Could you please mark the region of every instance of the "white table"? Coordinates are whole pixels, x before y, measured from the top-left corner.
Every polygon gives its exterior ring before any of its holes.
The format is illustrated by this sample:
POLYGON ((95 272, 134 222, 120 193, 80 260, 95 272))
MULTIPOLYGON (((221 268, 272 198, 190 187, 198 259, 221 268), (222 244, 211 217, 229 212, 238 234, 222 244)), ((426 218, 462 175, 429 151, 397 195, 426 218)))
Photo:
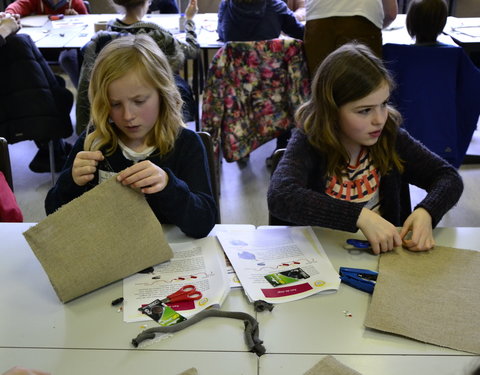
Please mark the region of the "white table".
MULTIPOLYGON (((17 364, 46 370, 58 374, 131 374, 146 370, 167 374, 177 374, 194 366, 202 374, 302 374, 327 354, 332 354, 340 361, 367 375, 394 374, 415 374, 436 375, 459 374, 478 360, 477 356, 367 329, 362 325, 371 296, 342 284, 337 294, 318 295, 298 301, 276 305, 272 312, 255 313, 240 289, 232 290, 221 309, 248 312, 259 320, 261 337, 268 353, 260 358, 248 351, 244 341, 242 322, 230 319, 216 318, 207 319, 162 341, 154 342, 144 348, 134 349, 129 342, 143 329, 142 325, 155 326, 154 322, 124 323, 122 314, 109 304, 112 300, 122 295, 122 282, 117 282, 65 304, 60 303, 41 266, 21 234, 33 224, 23 223, 0 223, 0 362, 3 370, 17 364), (346 316, 345 311, 351 312, 352 317, 346 316)), ((378 257, 362 252, 350 252, 342 248, 345 239, 355 235, 338 231, 315 228, 316 233, 335 267, 346 266, 375 269, 378 263, 378 257)), ((439 228, 435 231, 437 244, 480 250, 480 228, 439 228)), ((167 237, 171 243, 187 240, 176 228, 166 227, 167 237)))
MULTIPOLYGON (((48 16, 32 16, 21 18, 22 25, 36 25, 34 26, 24 26, 18 32, 28 34, 31 36, 38 48, 81 48, 91 39, 95 32, 94 28, 94 24, 98 22, 107 22, 114 19, 123 17, 121 14, 90 14, 86 15, 65 16, 63 20, 53 21, 48 20, 48 16)), ((216 32, 217 20, 217 14, 204 13, 206 14, 197 14, 194 19, 196 26, 197 37, 201 48, 219 48, 223 43, 217 41, 218 37, 216 32)), ((184 38, 185 34, 179 31, 179 14, 149 14, 144 17, 144 21, 155 23, 174 34, 180 39, 184 38)))

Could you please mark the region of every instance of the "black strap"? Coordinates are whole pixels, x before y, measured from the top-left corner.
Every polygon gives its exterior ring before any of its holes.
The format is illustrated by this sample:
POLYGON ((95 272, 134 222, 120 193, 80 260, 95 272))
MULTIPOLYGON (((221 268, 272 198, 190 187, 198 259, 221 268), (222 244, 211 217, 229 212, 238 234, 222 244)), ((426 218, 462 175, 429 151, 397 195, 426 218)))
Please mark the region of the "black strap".
POLYGON ((136 347, 145 340, 155 338, 155 333, 172 333, 177 332, 194 324, 208 317, 222 317, 243 320, 245 325, 245 337, 246 343, 250 351, 253 352, 259 356, 265 354, 266 350, 263 345, 263 341, 259 339, 259 329, 257 320, 249 314, 242 312, 236 312, 224 311, 213 309, 207 309, 182 322, 167 327, 161 326, 156 327, 145 330, 139 334, 136 338, 132 339, 132 344, 136 347))

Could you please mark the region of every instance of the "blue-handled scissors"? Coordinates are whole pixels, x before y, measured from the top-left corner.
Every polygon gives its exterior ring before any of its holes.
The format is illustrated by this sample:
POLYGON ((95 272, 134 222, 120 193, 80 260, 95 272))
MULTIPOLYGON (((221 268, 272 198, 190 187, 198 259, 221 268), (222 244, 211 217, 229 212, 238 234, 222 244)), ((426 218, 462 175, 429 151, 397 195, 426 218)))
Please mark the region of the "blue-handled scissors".
POLYGON ((194 285, 184 285, 177 291, 169 295, 165 298, 160 301, 166 305, 167 303, 180 302, 193 301, 201 299, 203 295, 194 285))
POLYGON ((369 249, 371 248, 371 244, 367 240, 353 239, 348 239, 346 240, 346 244, 344 247, 348 249, 369 249))

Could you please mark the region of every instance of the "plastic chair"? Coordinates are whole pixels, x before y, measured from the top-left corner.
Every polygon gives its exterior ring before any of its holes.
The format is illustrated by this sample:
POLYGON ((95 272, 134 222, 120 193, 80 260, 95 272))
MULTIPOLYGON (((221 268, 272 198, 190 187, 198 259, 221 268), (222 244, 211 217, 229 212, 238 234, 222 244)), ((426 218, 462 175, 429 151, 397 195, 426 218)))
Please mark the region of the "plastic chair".
POLYGON ((210 177, 212 188, 218 211, 217 216, 217 224, 221 224, 220 209, 220 184, 219 167, 217 163, 215 158, 212 139, 209 133, 201 131, 197 133, 203 142, 206 150, 209 168, 210 173, 210 177))
MULTIPOLYGON (((272 156, 271 163, 271 174, 272 176, 274 172, 284 154, 286 149, 282 148, 283 149, 279 149, 275 150, 272 156)), ((287 222, 277 218, 274 216, 269 212, 269 225, 284 226, 293 226, 294 224, 287 222)))
POLYGON ((9 152, 8 147, 8 143, 6 139, 2 137, 0 137, 0 170, 4 175, 6 180, 12 191, 14 190, 13 186, 13 182, 9 152))
POLYGON ((415 138, 419 140, 428 148, 442 157, 456 167, 460 166, 463 162, 480 114, 480 70, 475 67, 462 48, 450 45, 426 46, 387 44, 383 46, 383 58, 388 69, 392 72, 397 83, 397 87, 392 94, 392 100, 401 113, 404 119, 403 127, 415 138))

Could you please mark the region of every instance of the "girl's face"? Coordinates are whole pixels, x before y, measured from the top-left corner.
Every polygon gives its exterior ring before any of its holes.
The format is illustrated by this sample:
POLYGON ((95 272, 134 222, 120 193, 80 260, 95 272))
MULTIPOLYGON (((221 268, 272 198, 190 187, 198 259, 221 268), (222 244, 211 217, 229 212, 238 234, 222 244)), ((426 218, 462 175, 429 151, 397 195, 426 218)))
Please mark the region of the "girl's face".
POLYGON ((144 150, 147 146, 146 141, 147 136, 153 128, 159 115, 159 109, 160 99, 156 88, 147 83, 134 70, 130 72, 114 81, 110 84, 107 91, 110 104, 110 117, 118 128, 119 132, 119 137, 125 145, 135 151, 140 152, 144 150))
POLYGON ((388 116, 387 104, 390 94, 390 89, 386 81, 375 90, 364 98, 351 102, 345 104, 339 108, 339 123, 341 132, 340 141, 346 149, 350 156, 350 162, 355 163, 363 146, 371 146, 375 144, 380 137, 388 116))

